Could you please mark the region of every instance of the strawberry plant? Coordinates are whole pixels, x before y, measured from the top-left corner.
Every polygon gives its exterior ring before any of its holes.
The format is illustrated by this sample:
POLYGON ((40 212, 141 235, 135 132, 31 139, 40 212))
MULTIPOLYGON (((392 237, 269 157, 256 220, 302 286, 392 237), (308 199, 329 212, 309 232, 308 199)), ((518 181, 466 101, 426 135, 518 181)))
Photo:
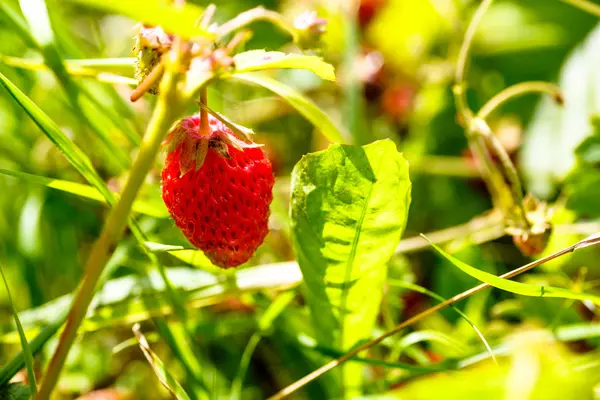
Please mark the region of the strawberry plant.
POLYGON ((0 3, 0 110, 3 139, 0 143, 0 270, 6 295, 0 301, 0 398, 202 399, 501 398, 538 399, 595 398, 599 391, 599 271, 595 264, 600 240, 597 208, 598 148, 595 71, 598 4, 587 0, 450 2, 398 0, 342 2, 243 1, 208 4, 198 1, 10 0, 0 3), (539 105, 531 94, 543 95, 539 105))

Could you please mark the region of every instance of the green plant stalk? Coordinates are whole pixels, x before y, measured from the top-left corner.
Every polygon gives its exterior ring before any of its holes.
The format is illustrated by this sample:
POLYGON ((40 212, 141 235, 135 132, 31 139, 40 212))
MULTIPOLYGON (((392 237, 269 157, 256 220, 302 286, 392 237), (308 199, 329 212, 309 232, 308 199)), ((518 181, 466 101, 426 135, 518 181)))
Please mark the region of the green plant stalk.
POLYGON ((158 102, 148 126, 137 157, 133 165, 129 178, 119 201, 109 214, 100 237, 94 245, 85 267, 86 274, 82 283, 76 294, 57 348, 49 364, 36 399, 41 400, 47 400, 56 385, 68 353, 75 340, 78 329, 84 319, 94 294, 98 281, 111 250, 122 235, 129 217, 130 210, 140 188, 153 164, 160 147, 163 137, 177 117, 181 109, 179 101, 175 93, 177 79, 175 74, 170 72, 165 75, 158 102))

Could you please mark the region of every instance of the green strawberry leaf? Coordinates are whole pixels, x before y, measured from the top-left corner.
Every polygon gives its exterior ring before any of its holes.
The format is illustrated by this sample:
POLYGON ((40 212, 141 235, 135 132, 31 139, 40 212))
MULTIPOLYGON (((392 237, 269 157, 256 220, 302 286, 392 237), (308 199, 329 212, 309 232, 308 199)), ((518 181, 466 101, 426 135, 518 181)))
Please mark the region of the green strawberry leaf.
POLYGON ((32 395, 31 391, 29 387, 21 383, 12 383, 5 386, 0 387, 0 400, 25 400, 30 399, 32 395))
POLYGON ((233 58, 235 63, 235 73, 241 73, 272 69, 302 69, 309 70, 324 80, 335 81, 334 67, 330 64, 324 61, 321 57, 298 54, 289 54, 276 51, 252 50, 236 54, 233 58))
POLYGON ((256 74, 236 73, 231 77, 245 82, 261 86, 275 93, 280 96, 285 100, 316 127, 331 143, 345 143, 344 136, 341 132, 326 114, 309 99, 299 92, 292 88, 282 83, 270 78, 256 74))
POLYGON ((105 11, 124 15, 134 20, 155 26, 161 26, 167 33, 179 35, 187 39, 191 39, 207 37, 211 37, 214 35, 201 28, 198 22, 203 12, 203 8, 187 3, 182 6, 176 6, 168 2, 157 0, 70 0, 73 2, 105 11))
MULTIPOLYGON (((319 343, 345 351, 371 336, 378 313, 387 272, 387 264, 400 240, 406 223, 410 201, 410 183, 407 163, 391 140, 384 140, 361 147, 355 146, 331 145, 327 150, 306 155, 295 167, 292 174, 292 192, 291 201, 292 235, 295 252, 303 275, 314 327, 319 343)), ((349 364, 344 375, 346 386, 359 387, 362 374, 355 364, 349 364)))

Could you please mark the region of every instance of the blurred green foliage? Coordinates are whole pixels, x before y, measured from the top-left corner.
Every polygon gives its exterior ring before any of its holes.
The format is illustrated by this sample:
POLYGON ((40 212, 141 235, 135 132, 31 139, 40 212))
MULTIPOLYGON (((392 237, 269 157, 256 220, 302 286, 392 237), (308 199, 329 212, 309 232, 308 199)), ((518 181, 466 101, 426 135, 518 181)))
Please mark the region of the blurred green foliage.
MULTIPOLYGON (((309 112, 301 113, 266 89, 233 80, 215 82, 209 89, 209 107, 254 130, 272 159, 277 175, 269 237, 248 266, 234 274, 217 272, 198 251, 155 252, 187 308, 186 332, 201 371, 195 378, 163 339, 159 316, 174 317, 164 286, 151 293, 148 282, 136 275, 150 263, 128 232, 109 265, 110 279, 100 292, 60 382, 58 398, 74 398, 107 387, 116 398, 152 399, 168 397, 132 338, 131 325, 139 321, 151 347, 192 398, 229 398, 233 381, 242 379, 241 399, 263 399, 322 365, 344 349, 318 342, 319 334, 312 324, 293 250, 288 209, 291 171, 304 154, 328 147, 309 112), (283 291, 294 294, 275 317, 264 317, 283 291), (239 377, 243 355, 248 361, 247 372, 239 377)), ((404 238, 465 223, 491 209, 491 199, 478 175, 462 127, 457 123, 452 91, 456 58, 466 25, 479 1, 463 0, 363 0, 356 16, 346 11, 344 1, 243 0, 218 3, 217 23, 257 5, 278 11, 290 19, 306 9, 315 9, 329 21, 321 56, 336 67, 337 82, 325 81, 305 70, 277 70, 268 75, 306 95, 357 143, 391 139, 409 162, 413 196, 404 238)), ((557 0, 497 0, 484 18, 475 38, 468 81, 468 101, 475 111, 506 86, 531 79, 558 82, 566 95, 563 109, 531 95, 516 99, 497 109, 488 122, 516 162, 527 188, 556 204, 555 227, 547 252, 560 250, 585 235, 600 231, 600 176, 598 126, 598 19, 557 0)), ((352 362, 364 376, 361 389, 366 398, 415 399, 446 398, 600 399, 598 307, 586 302, 557 299, 523 298, 507 292, 487 290, 457 305, 490 343, 501 365, 493 365, 481 340, 464 319, 449 309, 427 318, 365 353, 362 362, 352 362), (433 366, 461 371, 431 372, 433 366), (402 365, 425 368, 416 372, 402 365)), ((45 326, 61 317, 83 274, 82 267, 101 228, 108 209, 94 197, 54 189, 42 178, 88 184, 4 89, 0 89, 0 169, 14 172, 0 176, 0 256, 14 301, 30 340, 45 326)), ((60 60, 131 57, 135 21, 71 2, 46 1, 53 32, 51 51, 40 52, 32 41, 41 34, 29 28, 17 0, 4 0, 0 7, 0 71, 39 107, 88 157, 111 191, 120 192, 155 101, 151 96, 130 104, 131 87, 70 75, 60 69, 60 60), (55 71, 16 68, 9 56, 47 62, 55 71), (13 11, 23 25, 14 25, 13 11)), ((478 283, 437 254, 421 246, 394 256, 388 263, 388 279, 418 284, 448 298, 478 283)), ((586 293, 598 293, 600 249, 588 248, 520 278, 525 283, 550 285, 586 293)), ((447 251, 476 268, 498 275, 527 262, 508 238, 460 240, 462 232, 452 236, 447 251)), ((428 297, 392 283, 374 287, 384 296, 370 337, 377 335, 436 302, 428 297)), ((134 208, 136 220, 151 242, 190 247, 170 219, 134 208)), ((0 367, 20 350, 8 296, 0 289, 0 367)), ((286 35, 264 21, 252 25, 253 36, 245 48, 298 52, 286 35)), ((297 393, 295 398, 330 399, 343 393, 338 374, 327 374, 297 393)), ((138 198, 140 207, 160 211, 160 159, 138 198)), ((41 374, 57 342, 53 339, 36 360, 35 369, 41 374)), ((13 385, 0 390, 0 398, 25 387, 13 385)), ((130 68, 115 68, 112 72, 132 77, 130 68)), ((197 106, 190 104, 189 113, 197 112, 197 106)), ((151 274, 150 283, 162 282, 151 274)))

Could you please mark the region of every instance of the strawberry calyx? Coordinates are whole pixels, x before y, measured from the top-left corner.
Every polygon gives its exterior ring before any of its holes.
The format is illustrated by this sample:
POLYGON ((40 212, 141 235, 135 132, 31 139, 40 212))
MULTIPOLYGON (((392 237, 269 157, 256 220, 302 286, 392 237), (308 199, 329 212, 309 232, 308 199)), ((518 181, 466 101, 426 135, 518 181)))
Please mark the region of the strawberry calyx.
POLYGON ((253 148, 262 147, 262 145, 253 142, 247 133, 252 131, 229 122, 225 124, 218 118, 212 115, 208 115, 208 129, 201 129, 201 119, 200 113, 184 118, 173 125, 162 144, 166 147, 168 155, 179 148, 180 150, 180 177, 193 169, 197 171, 201 168, 208 153, 209 149, 213 149, 216 153, 225 158, 230 158, 229 149, 231 147, 241 151, 247 148, 253 148), (234 132, 228 125, 232 124, 237 128, 239 137, 234 132))

